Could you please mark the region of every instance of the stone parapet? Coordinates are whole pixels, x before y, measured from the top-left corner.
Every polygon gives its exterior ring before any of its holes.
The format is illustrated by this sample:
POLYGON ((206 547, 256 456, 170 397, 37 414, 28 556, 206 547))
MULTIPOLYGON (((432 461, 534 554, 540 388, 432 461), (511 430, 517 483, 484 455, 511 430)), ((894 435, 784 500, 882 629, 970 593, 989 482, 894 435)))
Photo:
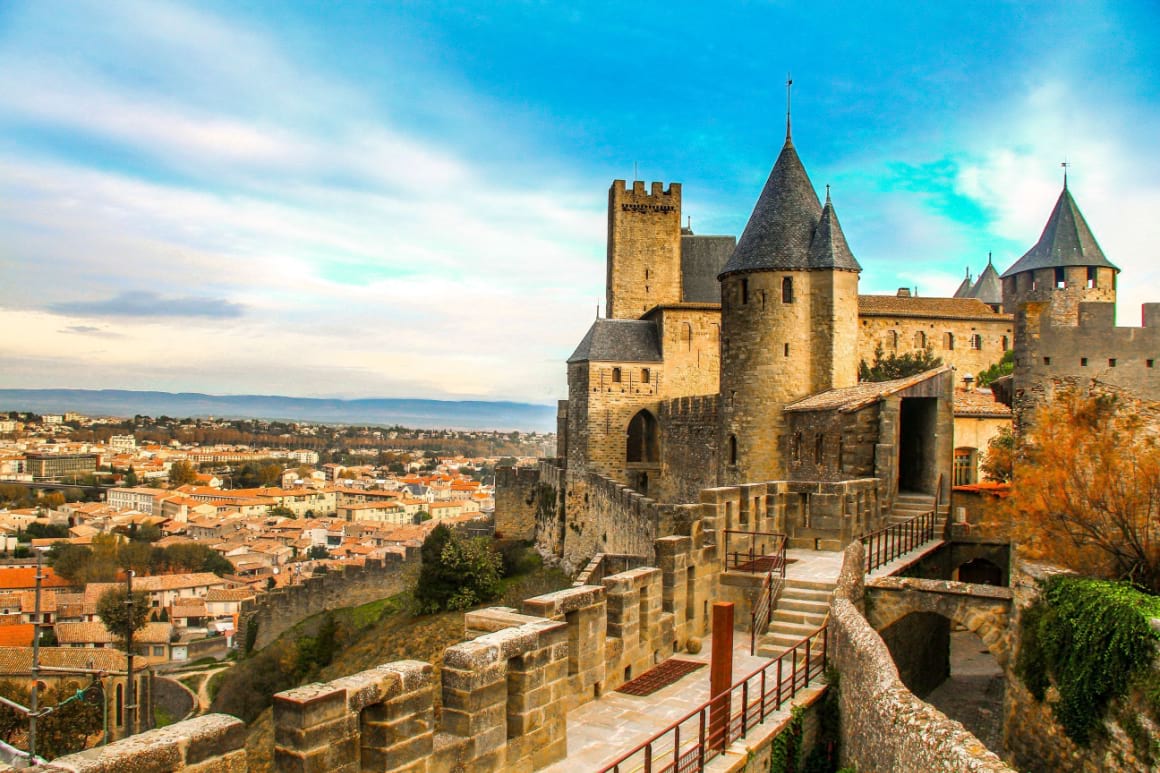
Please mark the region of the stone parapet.
POLYGON ((50 763, 30 769, 37 771, 67 771, 74 773, 162 773, 179 770, 189 773, 244 773, 247 769, 245 746, 246 726, 240 719, 222 714, 211 714, 140 734, 103 746, 55 759, 50 763))

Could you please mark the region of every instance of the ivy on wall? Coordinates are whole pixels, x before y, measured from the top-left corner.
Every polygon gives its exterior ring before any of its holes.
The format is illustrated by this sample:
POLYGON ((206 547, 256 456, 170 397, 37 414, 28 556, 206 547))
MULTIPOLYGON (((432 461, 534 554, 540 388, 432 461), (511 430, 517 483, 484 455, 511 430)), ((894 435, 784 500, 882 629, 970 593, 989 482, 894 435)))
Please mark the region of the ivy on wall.
POLYGON ((1148 619, 1160 616, 1160 597, 1145 594, 1126 583, 1062 575, 1044 581, 1040 600, 1024 611, 1021 626, 1022 643, 1015 670, 1036 700, 1043 701, 1052 683, 1059 689, 1059 701, 1051 705, 1053 713, 1071 740, 1086 748, 1101 728, 1110 702, 1125 695, 1133 684, 1148 680, 1160 635, 1151 626, 1148 619))

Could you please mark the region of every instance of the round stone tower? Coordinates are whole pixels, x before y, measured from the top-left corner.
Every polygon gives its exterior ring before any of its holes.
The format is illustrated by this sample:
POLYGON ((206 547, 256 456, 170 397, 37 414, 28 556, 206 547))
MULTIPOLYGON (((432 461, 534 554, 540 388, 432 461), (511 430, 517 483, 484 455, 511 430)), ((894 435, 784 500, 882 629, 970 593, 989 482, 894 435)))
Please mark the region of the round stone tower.
POLYGON ((722 296, 720 447, 718 478, 722 485, 785 479, 783 406, 810 394, 856 383, 859 264, 850 252, 828 194, 823 208, 787 132, 787 138, 733 254, 718 277, 722 296))
POLYGON ((1119 271, 1105 256, 1071 194, 1065 176, 1063 189, 1037 243, 1002 275, 1003 312, 1019 315, 1022 305, 1028 301, 1046 302, 1049 323, 1060 326, 1075 326, 1079 324, 1078 307, 1081 302, 1116 302, 1116 276, 1119 271))

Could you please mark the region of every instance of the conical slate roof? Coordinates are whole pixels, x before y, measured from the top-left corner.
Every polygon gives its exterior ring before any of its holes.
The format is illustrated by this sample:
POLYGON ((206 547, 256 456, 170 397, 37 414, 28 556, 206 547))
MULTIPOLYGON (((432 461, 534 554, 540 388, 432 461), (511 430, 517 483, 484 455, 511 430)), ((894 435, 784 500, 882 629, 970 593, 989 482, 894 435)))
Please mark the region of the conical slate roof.
POLYGON ((808 255, 808 267, 812 269, 830 269, 856 271, 861 271, 860 266, 850 251, 831 201, 827 188, 827 196, 820 220, 814 232, 808 255))
POLYGON ((989 305, 998 305, 1002 303, 1002 290, 1000 278, 989 259, 988 264, 965 296, 958 296, 978 299, 989 305))
POLYGON ((1038 242, 1002 275, 1003 278, 1030 270, 1070 266, 1100 266, 1120 270, 1106 258, 1069 191, 1065 182, 1063 190, 1038 242))
POLYGON ((734 273, 762 270, 793 270, 809 268, 809 253, 814 231, 821 217, 821 204, 791 140, 787 138, 755 206, 747 225, 730 259, 717 278, 734 273))
POLYGON ((972 288, 972 284, 969 267, 964 278, 953 295, 954 298, 962 298, 969 297, 969 294, 972 288))

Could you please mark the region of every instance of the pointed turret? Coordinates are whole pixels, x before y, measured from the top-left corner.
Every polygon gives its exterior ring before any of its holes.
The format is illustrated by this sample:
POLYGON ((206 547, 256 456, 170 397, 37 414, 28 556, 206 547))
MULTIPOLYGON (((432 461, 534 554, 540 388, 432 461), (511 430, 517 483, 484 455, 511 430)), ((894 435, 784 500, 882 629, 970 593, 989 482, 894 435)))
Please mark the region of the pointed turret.
POLYGON ((993 307, 998 307, 1002 302, 1002 289, 1000 277, 993 265, 989 254, 987 265, 974 284, 965 295, 956 297, 976 298, 993 307))
POLYGON ((791 140, 787 138, 733 254, 719 275, 719 279, 734 273, 767 270, 804 270, 809 268, 810 247, 814 232, 821 216, 821 204, 791 140))
POLYGON ((962 298, 969 297, 969 293, 972 287, 972 279, 969 267, 965 271, 965 276, 952 297, 957 298, 962 298))
POLYGON ((1048 221, 1037 243, 1001 276, 1005 278, 1020 273, 1039 269, 1072 266, 1104 267, 1119 271, 1105 256, 1071 194, 1065 184, 1048 221))
POLYGON ((810 245, 808 256, 808 268, 853 271, 860 272, 860 266, 850 251, 831 201, 828 184, 826 201, 810 245))

